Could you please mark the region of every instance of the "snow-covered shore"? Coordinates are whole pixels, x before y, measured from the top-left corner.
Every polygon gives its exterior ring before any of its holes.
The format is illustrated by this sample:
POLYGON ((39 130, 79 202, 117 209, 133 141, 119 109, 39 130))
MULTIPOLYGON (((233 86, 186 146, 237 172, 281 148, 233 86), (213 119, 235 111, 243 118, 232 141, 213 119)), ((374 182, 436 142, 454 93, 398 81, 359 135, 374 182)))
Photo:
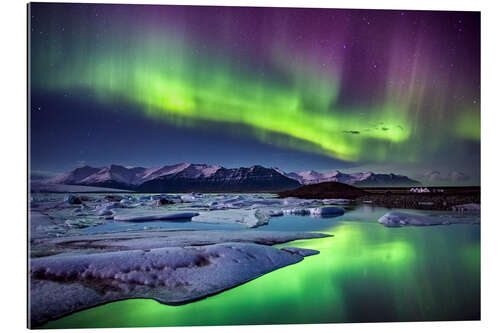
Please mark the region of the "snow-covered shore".
POLYGON ((112 301, 130 298, 151 298, 166 304, 180 304, 192 301, 214 294, 243 283, 269 272, 288 265, 300 262, 304 256, 319 253, 313 250, 289 248, 282 249, 246 242, 227 242, 218 244, 202 246, 168 247, 138 250, 128 250, 91 254, 52 256, 30 260, 31 281, 30 285, 31 315, 31 324, 35 326, 69 313, 112 301))

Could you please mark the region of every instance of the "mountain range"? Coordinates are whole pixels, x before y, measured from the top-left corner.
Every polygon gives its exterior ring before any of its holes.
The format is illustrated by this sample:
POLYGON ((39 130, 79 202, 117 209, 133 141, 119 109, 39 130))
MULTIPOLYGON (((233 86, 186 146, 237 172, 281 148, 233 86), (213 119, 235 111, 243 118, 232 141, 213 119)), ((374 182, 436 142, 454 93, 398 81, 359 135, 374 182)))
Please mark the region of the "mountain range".
POLYGON ((419 185, 420 183, 405 176, 392 174, 376 174, 372 172, 355 173, 351 174, 335 171, 320 173, 312 170, 308 171, 286 173, 278 168, 268 168, 258 165, 249 167, 231 168, 225 168, 219 165, 180 163, 178 164, 152 168, 136 167, 128 167, 117 165, 112 165, 104 167, 97 167, 83 166, 41 182, 48 184, 56 184, 77 185, 123 189, 141 192, 245 192, 269 192, 280 191, 297 188, 304 184, 313 184, 325 182, 338 182, 358 186, 410 186, 419 185))
POLYGON ((391 186, 416 186, 421 184, 418 181, 411 179, 406 176, 393 174, 394 173, 386 174, 377 174, 373 172, 343 173, 339 170, 329 171, 324 173, 320 173, 313 170, 286 173, 278 168, 274 169, 289 178, 294 179, 305 185, 329 182, 338 182, 360 187, 391 186))

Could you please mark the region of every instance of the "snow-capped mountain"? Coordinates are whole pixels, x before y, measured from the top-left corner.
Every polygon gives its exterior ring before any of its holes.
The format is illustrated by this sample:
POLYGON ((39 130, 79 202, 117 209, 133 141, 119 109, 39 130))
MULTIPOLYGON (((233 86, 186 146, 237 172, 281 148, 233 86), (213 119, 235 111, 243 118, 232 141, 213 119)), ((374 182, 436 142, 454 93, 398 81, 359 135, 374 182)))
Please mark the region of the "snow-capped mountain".
POLYGON ((85 166, 63 174, 46 181, 47 184, 57 184, 80 185, 135 190, 143 192, 175 192, 198 191, 278 191, 300 187, 300 182, 282 175, 273 169, 256 165, 248 168, 239 168, 229 169, 216 165, 181 163, 168 166, 149 168, 138 167, 132 168, 116 165, 99 168, 85 166))
POLYGON ((146 169, 141 167, 133 168, 127 168, 122 166, 116 165, 111 165, 111 166, 102 168, 96 173, 90 175, 79 182, 80 184, 85 185, 108 183, 119 183, 133 185, 139 184, 141 176, 146 169))
POLYGON ((286 189, 292 189, 300 186, 299 182, 282 175, 273 169, 256 165, 248 168, 237 168, 229 169, 218 166, 208 166, 201 168, 194 167, 190 169, 187 168, 175 174, 160 177, 146 182, 140 185, 137 190, 143 192, 161 192, 166 191, 177 192, 196 191, 219 192, 226 191, 230 192, 255 191, 280 191, 286 189))
POLYGON ((351 185, 360 186, 417 186, 421 184, 420 182, 403 175, 397 175, 392 173, 388 174, 376 174, 372 172, 365 172, 363 173, 358 173, 350 174, 357 180, 351 185))
POLYGON ((88 166, 77 168, 72 171, 67 173, 63 173, 47 180, 44 182, 51 184, 78 184, 86 178, 94 174, 95 174, 101 170, 101 168, 96 168, 88 166))
POLYGON ((230 191, 240 192, 245 191, 279 191, 296 188, 303 184, 314 184, 326 182, 338 182, 356 186, 410 186, 419 185, 419 182, 402 175, 388 174, 376 174, 372 172, 352 173, 343 173, 337 170, 322 173, 312 170, 286 173, 278 168, 268 168, 257 165, 251 167, 231 168, 225 168, 219 165, 181 163, 159 167, 148 168, 140 167, 126 167, 118 165, 112 165, 98 168, 87 166, 82 167, 41 182, 48 184, 80 185, 131 190, 146 192, 230 191))
POLYGON ((186 163, 182 163, 173 165, 154 168, 146 169, 143 175, 140 179, 139 183, 141 184, 155 179, 172 175, 182 175, 189 178, 207 177, 211 175, 221 168, 221 166, 217 165, 196 164, 186 163))
POLYGON ((273 168, 278 172, 285 176, 296 180, 305 185, 327 182, 338 182, 356 186, 413 186, 421 184, 418 181, 411 179, 406 176, 393 174, 378 174, 371 172, 351 173, 353 174, 346 173, 336 170, 320 173, 313 170, 286 173, 278 168, 273 168))

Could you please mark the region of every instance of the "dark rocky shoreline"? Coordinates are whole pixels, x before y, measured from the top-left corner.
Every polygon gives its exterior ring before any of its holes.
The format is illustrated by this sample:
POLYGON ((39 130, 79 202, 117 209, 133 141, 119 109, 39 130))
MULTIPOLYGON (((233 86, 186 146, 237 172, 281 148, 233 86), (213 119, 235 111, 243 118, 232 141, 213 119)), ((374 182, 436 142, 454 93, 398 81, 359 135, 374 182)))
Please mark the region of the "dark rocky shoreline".
POLYGON ((428 187, 430 193, 412 193, 408 187, 376 188, 358 188, 350 185, 334 182, 329 182, 302 186, 298 189, 286 191, 278 193, 279 198, 294 197, 302 199, 350 199, 359 204, 370 204, 376 206, 391 208, 417 209, 430 210, 452 210, 454 206, 473 203, 480 204, 480 187, 439 187, 441 188, 428 187))
POLYGON ((356 203, 374 204, 372 205, 390 208, 418 209, 431 210, 452 210, 453 205, 454 206, 472 203, 480 204, 480 196, 478 192, 477 195, 472 194, 464 195, 429 194, 372 194, 360 197, 356 199, 356 203))

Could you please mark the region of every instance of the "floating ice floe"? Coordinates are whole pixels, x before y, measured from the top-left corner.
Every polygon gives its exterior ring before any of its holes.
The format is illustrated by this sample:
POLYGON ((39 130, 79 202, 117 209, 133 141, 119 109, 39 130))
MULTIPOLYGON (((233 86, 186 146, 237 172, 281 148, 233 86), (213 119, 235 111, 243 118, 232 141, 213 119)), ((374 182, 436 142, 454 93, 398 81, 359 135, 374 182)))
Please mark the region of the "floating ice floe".
POLYGON ((193 202, 197 201, 203 198, 203 195, 199 194, 191 193, 193 194, 190 194, 182 195, 180 198, 182 202, 190 203, 193 202))
POLYGON ((283 216, 284 214, 282 210, 268 210, 267 213, 268 216, 273 217, 283 216))
POLYGON ((120 208, 124 208, 128 207, 119 202, 110 202, 108 203, 104 203, 96 206, 95 210, 98 211, 102 209, 113 209, 120 208))
POLYGON ((283 209, 282 211, 284 215, 309 215, 310 213, 309 209, 300 207, 293 207, 295 208, 291 208, 283 209))
POLYGON ((103 208, 96 211, 96 213, 97 216, 106 216, 113 215, 113 211, 110 210, 106 208, 103 208))
POLYGON ((134 203, 134 200, 128 199, 123 199, 118 202, 122 205, 126 206, 130 205, 134 203))
POLYGON ((282 199, 282 205, 287 206, 307 206, 317 204, 321 204, 322 202, 321 200, 309 199, 301 199, 293 197, 289 197, 282 199))
POLYGON ((288 215, 310 215, 313 217, 324 217, 339 216, 344 214, 344 208, 327 206, 325 207, 306 208, 298 207, 290 208, 282 210, 283 214, 288 215))
POLYGON ((93 218, 87 219, 89 218, 80 218, 76 219, 72 218, 73 219, 68 219, 64 221, 64 225, 72 229, 81 229, 100 224, 103 222, 98 219, 93 218))
POLYGON ((242 208, 249 208, 254 209, 267 207, 272 206, 282 205, 283 203, 282 199, 264 198, 263 197, 238 195, 236 196, 221 196, 216 198, 216 200, 212 200, 204 203, 200 203, 195 206, 206 207, 212 210, 239 209, 242 208))
POLYGON ((330 207, 328 206, 326 207, 309 208, 310 215, 313 216, 325 216, 323 217, 332 216, 339 216, 344 214, 344 210, 343 208, 335 207, 330 207))
POLYGON ((154 214, 147 215, 139 214, 133 214, 115 215, 113 219, 117 221, 140 222, 156 220, 188 220, 200 214, 196 212, 174 211, 165 212, 154 214))
POLYGON ((217 210, 205 211, 199 212, 199 215, 192 218, 192 222, 219 223, 236 223, 243 224, 250 228, 254 228, 258 226, 264 225, 268 223, 270 216, 264 212, 257 209, 230 209, 226 210, 217 210))
POLYGON ((387 227, 414 226, 428 226, 437 225, 460 224, 477 224, 481 222, 479 216, 448 215, 421 215, 397 211, 386 213, 377 221, 387 227))
POLYGON ((331 204, 344 205, 349 204, 353 201, 352 200, 346 199, 324 199, 323 198, 322 203, 327 205, 331 204))

